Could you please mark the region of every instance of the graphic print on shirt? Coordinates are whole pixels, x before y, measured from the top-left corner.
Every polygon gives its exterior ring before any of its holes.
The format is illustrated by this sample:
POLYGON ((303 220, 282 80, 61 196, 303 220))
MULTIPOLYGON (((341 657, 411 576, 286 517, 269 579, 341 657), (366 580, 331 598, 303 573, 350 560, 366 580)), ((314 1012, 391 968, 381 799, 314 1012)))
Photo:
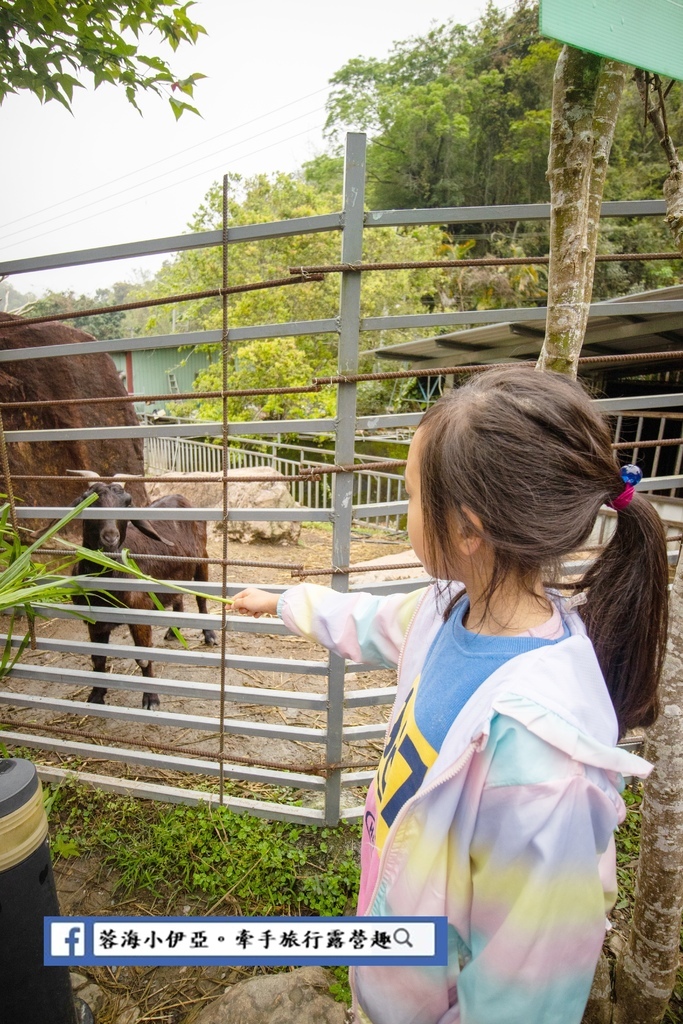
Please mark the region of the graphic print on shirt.
POLYGON ((381 851, 387 834, 401 807, 419 788, 428 770, 436 759, 438 753, 429 743, 420 731, 415 720, 415 701, 419 683, 418 677, 393 725, 378 767, 376 779, 377 812, 376 833, 376 847, 381 851))

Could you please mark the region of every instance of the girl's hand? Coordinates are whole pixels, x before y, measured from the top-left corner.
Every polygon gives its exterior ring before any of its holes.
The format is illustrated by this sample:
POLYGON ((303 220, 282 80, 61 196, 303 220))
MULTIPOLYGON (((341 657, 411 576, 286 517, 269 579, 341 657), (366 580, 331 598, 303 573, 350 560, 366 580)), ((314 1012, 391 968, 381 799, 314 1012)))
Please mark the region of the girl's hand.
POLYGON ((236 595, 233 600, 233 610, 240 614, 252 615, 255 619, 264 614, 276 615, 279 596, 253 587, 249 587, 236 595))

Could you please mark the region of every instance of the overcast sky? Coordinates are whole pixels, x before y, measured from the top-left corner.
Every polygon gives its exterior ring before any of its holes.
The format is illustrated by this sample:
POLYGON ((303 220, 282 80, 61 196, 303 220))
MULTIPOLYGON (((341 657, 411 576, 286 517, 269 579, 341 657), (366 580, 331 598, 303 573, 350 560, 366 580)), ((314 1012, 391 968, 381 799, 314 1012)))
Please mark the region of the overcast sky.
MULTIPOLYGON (((349 0, 335 5, 298 0, 237 3, 226 0, 199 0, 192 16, 208 30, 195 47, 185 46, 168 59, 180 78, 196 70, 209 76, 196 86, 195 101, 203 117, 186 114, 176 123, 166 99, 144 95, 142 118, 113 86, 77 90, 71 115, 55 101, 44 105, 27 93, 7 97, 0 110, 6 152, 0 170, 0 261, 181 233, 212 183, 228 170, 245 174, 293 170, 325 148, 322 133, 328 79, 349 59, 359 55, 385 57, 394 41, 422 34, 451 17, 464 24, 478 19, 486 0, 349 0)), ((41 294, 49 289, 87 292, 159 267, 160 257, 12 276, 12 284, 20 291, 41 294)), ((499 7, 513 6, 500 0, 499 7)))

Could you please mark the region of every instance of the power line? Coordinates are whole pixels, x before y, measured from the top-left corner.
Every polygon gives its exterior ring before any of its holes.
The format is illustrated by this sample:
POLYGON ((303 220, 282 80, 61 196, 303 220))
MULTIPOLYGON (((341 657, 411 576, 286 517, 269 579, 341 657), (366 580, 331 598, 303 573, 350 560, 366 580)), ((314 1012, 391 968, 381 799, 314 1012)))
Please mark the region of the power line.
MULTIPOLYGON (((179 156, 184 156, 187 150, 181 150, 174 153, 103 183, 78 194, 65 199, 1 225, 0 229, 11 226, 19 221, 28 219, 50 211, 61 205, 80 200, 84 196, 108 187, 121 181, 179 156)), ((196 144, 196 147, 207 145, 219 138, 232 133, 319 94, 328 91, 330 85, 328 85, 289 102, 196 144)), ((276 125, 271 130, 275 130, 283 125, 276 125)), ((105 197, 104 202, 109 197, 105 197)))
MULTIPOLYGON (((79 207, 79 211, 105 202, 131 191, 149 184, 162 178, 225 152, 228 147, 223 148, 204 155, 179 166, 127 187, 109 195, 94 200, 79 207)), ((235 148, 277 129, 286 126, 304 118, 318 113, 322 108, 318 107, 313 110, 308 111, 274 127, 255 134, 234 144, 235 148)), ((47 224, 70 216, 69 211, 43 220, 42 225, 47 224)), ((3 240, 23 233, 27 229, 23 228, 3 234, 3 240)))
MULTIPOLYGON (((67 226, 71 227, 83 222, 106 214, 130 204, 157 194, 187 182, 222 169, 225 165, 221 164, 205 170, 181 180, 162 187, 144 195, 136 197, 94 214, 72 222, 67 226)), ((324 125, 318 125, 313 128, 308 129, 243 155, 237 159, 243 160, 278 145, 284 144, 309 132, 321 129, 324 125)), ((46 235, 64 230, 64 226, 53 228, 24 240, 26 243, 42 238, 46 235)))

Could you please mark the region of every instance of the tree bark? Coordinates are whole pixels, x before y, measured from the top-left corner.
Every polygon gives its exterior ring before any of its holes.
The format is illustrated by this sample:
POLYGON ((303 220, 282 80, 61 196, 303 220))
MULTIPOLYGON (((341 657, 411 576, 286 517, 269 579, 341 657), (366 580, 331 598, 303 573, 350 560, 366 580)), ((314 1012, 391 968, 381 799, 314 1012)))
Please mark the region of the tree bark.
POLYGON ((679 559, 671 596, 670 633, 666 660, 660 688, 661 713, 654 725, 648 730, 644 755, 655 766, 645 785, 642 809, 641 841, 636 883, 636 901, 627 945, 617 962, 614 1024, 658 1024, 662 1019, 674 986, 679 962, 679 947, 683 906, 683 559, 679 559))
POLYGON ((536 369, 557 371, 576 376, 577 363, 584 337, 592 291, 601 201, 621 96, 626 79, 627 66, 566 46, 558 59, 554 80, 551 137, 548 176, 551 195, 550 256, 546 335, 536 369))
MULTIPOLYGON (((615 1024, 657 1024, 662 1019, 676 981, 683 903, 683 561, 681 557, 678 564, 671 594, 670 634, 660 693, 662 714, 648 732, 645 755, 656 767, 644 787, 641 845, 636 885, 636 900, 628 943, 617 963, 615 1024)), ((668 222, 678 248, 683 254, 683 165, 668 132, 660 106, 652 103, 644 71, 636 70, 635 80, 646 106, 646 111, 664 149, 671 171, 664 184, 668 222)))
POLYGON ((581 1024, 612 1024, 613 1009, 612 994, 612 982, 609 962, 604 952, 602 952, 596 969, 587 1005, 583 1015, 581 1024))
POLYGON ((645 72, 636 68, 634 78, 646 108, 648 118, 653 126, 664 151, 670 167, 670 173, 663 186, 663 190, 667 206, 666 218, 678 249, 683 253, 683 163, 669 134, 662 111, 658 105, 652 103, 645 72))

